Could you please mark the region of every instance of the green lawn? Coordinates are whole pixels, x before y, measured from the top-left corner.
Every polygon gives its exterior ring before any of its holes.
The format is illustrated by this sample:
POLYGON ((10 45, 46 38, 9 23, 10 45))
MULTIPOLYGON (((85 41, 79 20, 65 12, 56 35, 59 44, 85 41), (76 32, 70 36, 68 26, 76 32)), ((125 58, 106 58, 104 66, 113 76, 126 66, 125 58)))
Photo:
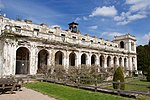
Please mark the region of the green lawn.
MULTIPOLYGON (((125 89, 126 90, 133 90, 144 91, 148 91, 149 90, 146 86, 142 86, 130 85, 126 84, 125 89)), ((145 80, 135 80, 131 81, 131 83, 138 84, 143 84, 147 85, 150 84, 150 82, 148 82, 145 80)))
POLYGON ((103 93, 95 92, 88 91, 80 89, 70 87, 66 86, 59 85, 51 83, 41 82, 34 82, 36 83, 31 83, 25 84, 25 87, 30 88, 34 90, 38 91, 42 93, 53 97, 60 100, 134 100, 132 99, 119 96, 112 95, 103 93))

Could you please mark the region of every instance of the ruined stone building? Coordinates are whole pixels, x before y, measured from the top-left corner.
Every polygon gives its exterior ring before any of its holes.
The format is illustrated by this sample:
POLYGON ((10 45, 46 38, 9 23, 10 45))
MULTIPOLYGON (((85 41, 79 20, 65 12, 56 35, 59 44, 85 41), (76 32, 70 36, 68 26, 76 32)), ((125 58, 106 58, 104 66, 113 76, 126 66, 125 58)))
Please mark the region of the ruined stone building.
POLYGON ((78 24, 74 22, 70 23, 68 30, 62 30, 58 27, 49 27, 45 24, 33 24, 31 20, 23 20, 25 21, 14 20, 1 16, 0 17, 0 76, 8 75, 27 74, 33 75, 38 73, 38 70, 44 65, 63 65, 67 71, 67 69, 72 66, 79 66, 82 64, 89 65, 98 65, 105 68, 113 67, 118 65, 123 66, 126 71, 126 74, 128 74, 128 71, 137 71, 137 65, 136 44, 136 38, 129 34, 114 37, 114 40, 111 42, 94 36, 84 35, 81 34, 78 29, 78 24))

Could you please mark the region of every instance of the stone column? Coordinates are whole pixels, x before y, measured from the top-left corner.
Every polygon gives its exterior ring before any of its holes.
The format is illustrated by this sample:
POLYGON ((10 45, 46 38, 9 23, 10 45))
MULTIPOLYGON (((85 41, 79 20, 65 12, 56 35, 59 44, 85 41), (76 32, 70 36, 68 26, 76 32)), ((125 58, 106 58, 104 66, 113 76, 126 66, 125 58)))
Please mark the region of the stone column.
POLYGON ((113 58, 115 57, 111 56, 110 65, 110 67, 113 67, 114 65, 113 58))
POLYGON ((87 55, 86 61, 86 65, 92 66, 91 65, 91 53, 87 54, 89 53, 85 54, 87 55))
POLYGON ((116 57, 116 66, 119 66, 119 57, 116 57))
POLYGON ((129 70, 133 71, 132 70, 132 58, 133 57, 129 56, 128 61, 129 70))
POLYGON ((77 64, 76 66, 79 67, 81 64, 81 52, 78 52, 77 55, 77 62, 76 60, 77 64))
POLYGON ((51 60, 51 64, 54 68, 55 64, 55 53, 56 53, 54 49, 51 49, 51 56, 50 54, 51 60))
POLYGON ((134 63, 135 71, 137 71, 137 56, 135 54, 134 63))
POLYGON ((99 65, 98 66, 100 65, 99 58, 96 54, 95 65, 99 65))
POLYGON ((68 69, 69 67, 69 52, 67 50, 64 54, 63 65, 65 69, 68 69))
POLYGON ((34 45, 30 47, 30 68, 29 66, 30 69, 29 74, 33 75, 37 73, 38 60, 37 62, 38 58, 38 53, 35 46, 34 45))
POLYGON ((107 68, 107 57, 109 56, 105 55, 104 56, 104 68, 107 68))
POLYGON ((48 52, 47 65, 50 66, 51 66, 52 62, 51 61, 51 50, 47 50, 48 52))
POLYGON ((124 57, 120 57, 122 58, 122 61, 121 66, 124 67, 125 67, 124 64, 124 57))

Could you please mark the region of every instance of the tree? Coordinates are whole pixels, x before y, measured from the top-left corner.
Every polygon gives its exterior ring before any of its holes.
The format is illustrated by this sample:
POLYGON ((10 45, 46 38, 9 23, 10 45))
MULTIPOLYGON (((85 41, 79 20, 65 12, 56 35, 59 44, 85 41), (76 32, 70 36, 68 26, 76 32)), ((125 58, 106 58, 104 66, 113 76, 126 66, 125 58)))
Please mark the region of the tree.
MULTIPOLYGON (((124 82, 125 81, 124 76, 123 70, 122 67, 118 67, 115 71, 113 78, 113 81, 116 82, 121 81, 119 82, 124 82)), ((113 88, 115 89, 119 89, 124 90, 125 88, 125 84, 120 84, 120 88, 118 83, 113 83, 113 88)))
POLYGON ((150 82, 150 67, 149 65, 147 73, 147 77, 146 77, 148 82, 150 82))

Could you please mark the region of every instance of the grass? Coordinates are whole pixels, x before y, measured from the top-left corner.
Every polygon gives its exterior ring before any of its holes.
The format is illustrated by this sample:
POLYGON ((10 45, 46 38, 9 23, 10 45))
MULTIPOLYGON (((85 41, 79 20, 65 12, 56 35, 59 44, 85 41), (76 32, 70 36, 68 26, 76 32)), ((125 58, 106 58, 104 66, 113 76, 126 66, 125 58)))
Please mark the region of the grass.
POLYGON ((93 92, 85 90, 74 88, 66 86, 59 85, 51 83, 41 82, 34 82, 36 83, 31 83, 25 84, 25 87, 30 88, 34 90, 38 91, 42 93, 53 97, 60 100, 134 100, 130 98, 126 98, 124 97, 118 96, 102 93, 97 92, 93 92))
MULTIPOLYGON (((148 87, 144 86, 142 86, 130 85, 126 84, 125 86, 125 90, 131 90, 144 91, 148 91, 149 90, 148 87)), ((142 84, 146 85, 150 84, 150 82, 148 82, 145 80, 135 80, 131 81, 131 83, 138 84, 142 84)))

